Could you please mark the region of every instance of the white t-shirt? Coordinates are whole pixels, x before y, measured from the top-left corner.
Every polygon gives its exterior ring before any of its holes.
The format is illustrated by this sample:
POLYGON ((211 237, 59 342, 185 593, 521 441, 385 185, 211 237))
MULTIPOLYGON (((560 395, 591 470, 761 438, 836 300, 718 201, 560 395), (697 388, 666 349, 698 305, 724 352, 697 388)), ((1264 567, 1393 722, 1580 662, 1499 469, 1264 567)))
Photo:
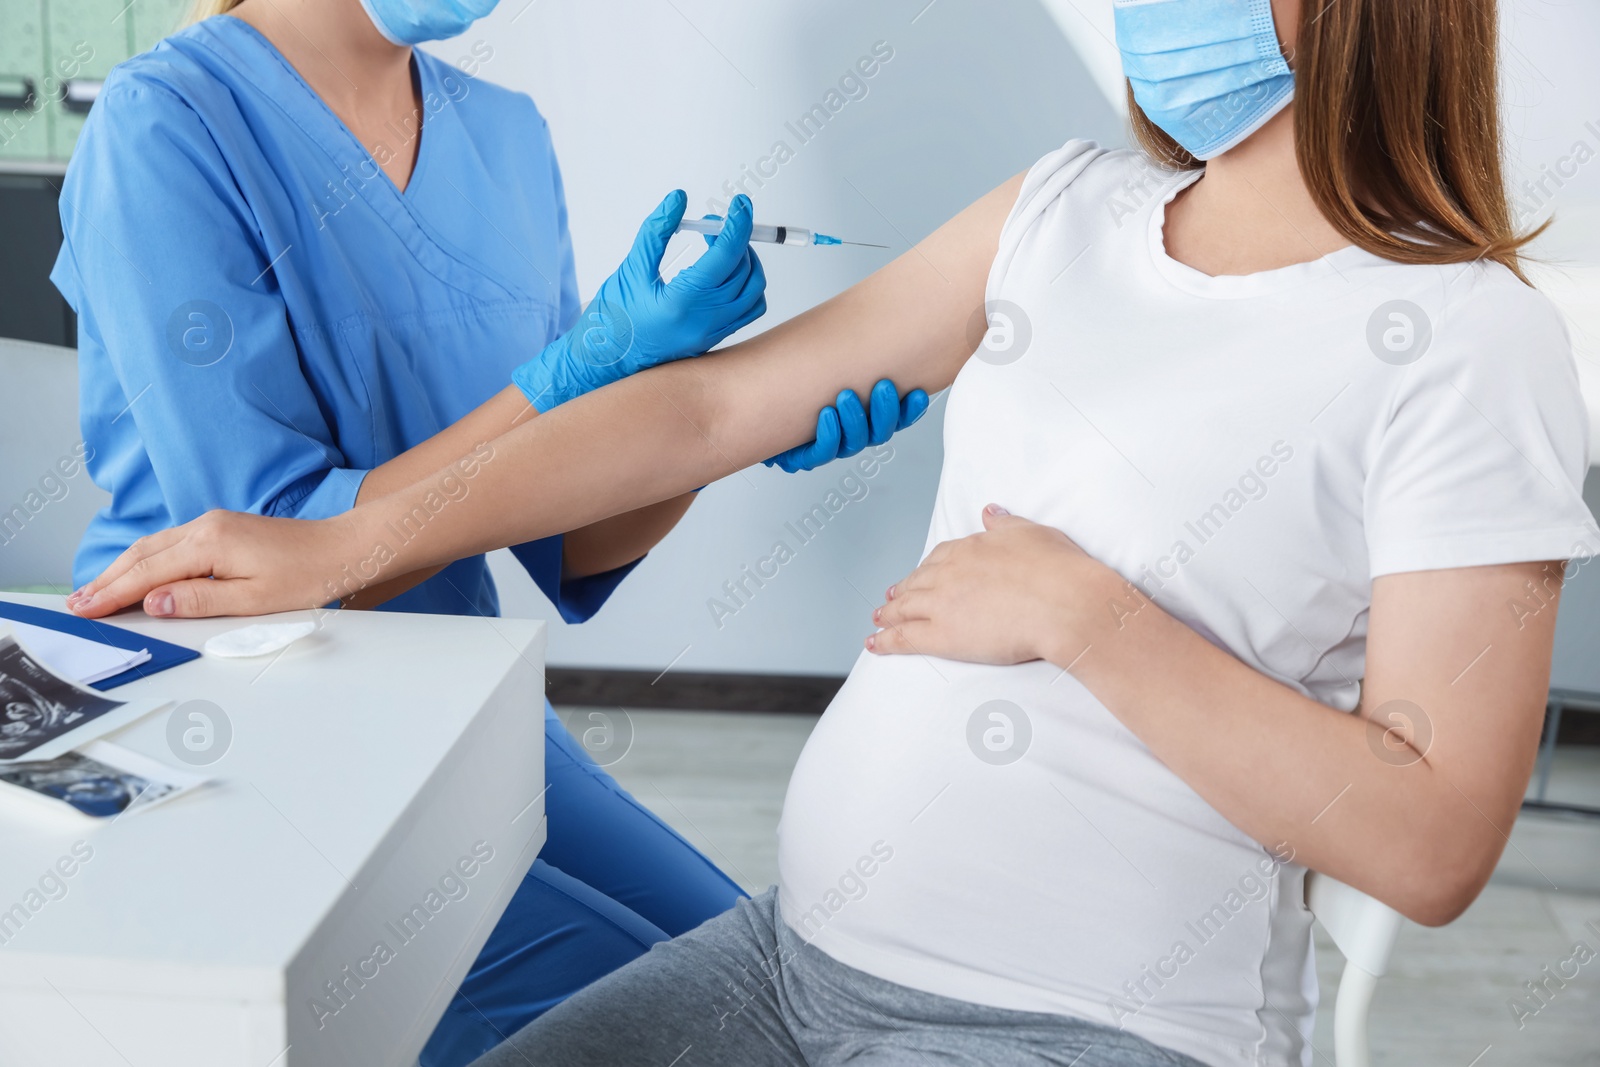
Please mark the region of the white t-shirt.
MULTIPOLYGON (((1138 154, 1073 141, 1032 168, 1003 232, 987 290, 996 328, 958 376, 947 403, 944 468, 926 547, 979 532, 986 503, 1058 528, 1199 633, 1265 675, 1341 711, 1357 706, 1373 577, 1387 573, 1594 555, 1600 535, 1580 495, 1589 432, 1565 327, 1551 303, 1498 265, 1401 266, 1351 246, 1317 261, 1246 276, 1209 277, 1165 255, 1163 206, 1197 175, 1152 170, 1138 154)), ((1077 681, 1049 662, 997 668, 934 658, 863 656, 809 740, 791 780, 780 829, 781 910, 788 924, 838 961, 908 987, 1002 1008, 1067 1014, 1114 1025, 1213 1065, 1311 1063, 1309 1035, 1317 995, 1301 866, 1248 838, 1179 779, 1077 681)))

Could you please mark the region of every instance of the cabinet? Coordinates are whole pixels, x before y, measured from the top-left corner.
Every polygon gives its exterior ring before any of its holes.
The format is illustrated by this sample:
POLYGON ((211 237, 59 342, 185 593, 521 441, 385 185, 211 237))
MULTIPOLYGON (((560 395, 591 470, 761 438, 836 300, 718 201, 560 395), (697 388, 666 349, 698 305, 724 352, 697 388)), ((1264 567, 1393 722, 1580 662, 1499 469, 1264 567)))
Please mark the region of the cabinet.
POLYGON ((189 0, 0 0, 0 166, 10 162, 63 163, 69 158, 98 83, 118 63, 155 45, 178 26, 189 8, 189 0))

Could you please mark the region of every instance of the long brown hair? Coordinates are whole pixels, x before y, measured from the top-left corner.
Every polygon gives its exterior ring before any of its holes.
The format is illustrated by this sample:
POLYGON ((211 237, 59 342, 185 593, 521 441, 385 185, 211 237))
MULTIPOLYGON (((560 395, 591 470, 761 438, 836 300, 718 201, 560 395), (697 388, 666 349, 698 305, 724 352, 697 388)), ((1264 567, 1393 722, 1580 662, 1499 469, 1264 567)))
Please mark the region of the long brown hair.
MULTIPOLYGON (((1339 0, 1318 5, 1317 16, 1302 20, 1294 52, 1296 153, 1299 169, 1323 215, 1347 240, 1376 255, 1401 263, 1442 264, 1490 260, 1501 263, 1526 282, 1518 250, 1541 231, 1517 234, 1503 176, 1498 87, 1498 18, 1495 0, 1339 0)), ((1142 113, 1129 88, 1129 105, 1135 139, 1156 160, 1185 170, 1204 166, 1142 113)))

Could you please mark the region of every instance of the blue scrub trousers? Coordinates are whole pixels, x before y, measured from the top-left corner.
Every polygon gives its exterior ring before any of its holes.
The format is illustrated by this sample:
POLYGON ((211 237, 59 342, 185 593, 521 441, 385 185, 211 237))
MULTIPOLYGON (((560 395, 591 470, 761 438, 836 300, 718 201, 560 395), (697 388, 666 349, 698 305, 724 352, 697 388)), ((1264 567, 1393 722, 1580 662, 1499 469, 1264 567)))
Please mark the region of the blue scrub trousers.
POLYGON ((419 1057, 422 1067, 460 1067, 475 1059, 572 994, 646 952, 655 943, 682 934, 730 908, 746 894, 703 855, 639 803, 591 759, 560 722, 547 702, 545 736, 547 841, 419 1057))

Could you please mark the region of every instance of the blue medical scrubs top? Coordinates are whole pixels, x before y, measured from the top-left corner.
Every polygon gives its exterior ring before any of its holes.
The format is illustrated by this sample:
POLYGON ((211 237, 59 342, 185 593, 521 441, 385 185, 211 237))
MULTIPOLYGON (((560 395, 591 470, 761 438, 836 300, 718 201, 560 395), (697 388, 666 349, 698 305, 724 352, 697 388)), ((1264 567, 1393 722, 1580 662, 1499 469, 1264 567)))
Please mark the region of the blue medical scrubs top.
MULTIPOLYGON (((74 582, 90 580, 136 538, 220 508, 312 520, 350 509, 365 473, 460 419, 509 383, 511 371, 573 323, 579 307, 562 183, 545 121, 528 97, 473 78, 418 50, 413 63, 425 108, 415 170, 404 193, 268 41, 244 21, 221 15, 186 29, 112 70, 83 130, 59 200, 65 239, 51 278, 78 314, 82 432, 90 451, 89 472, 113 499, 92 521, 75 559, 74 582)), ((386 605, 390 610, 489 615, 499 610, 495 589, 482 556, 461 561, 386 605)), ((575 622, 593 613, 629 569, 563 583, 559 536, 513 549, 563 616, 575 622)), ((403 153, 410 132, 396 128, 384 147, 403 153)))

